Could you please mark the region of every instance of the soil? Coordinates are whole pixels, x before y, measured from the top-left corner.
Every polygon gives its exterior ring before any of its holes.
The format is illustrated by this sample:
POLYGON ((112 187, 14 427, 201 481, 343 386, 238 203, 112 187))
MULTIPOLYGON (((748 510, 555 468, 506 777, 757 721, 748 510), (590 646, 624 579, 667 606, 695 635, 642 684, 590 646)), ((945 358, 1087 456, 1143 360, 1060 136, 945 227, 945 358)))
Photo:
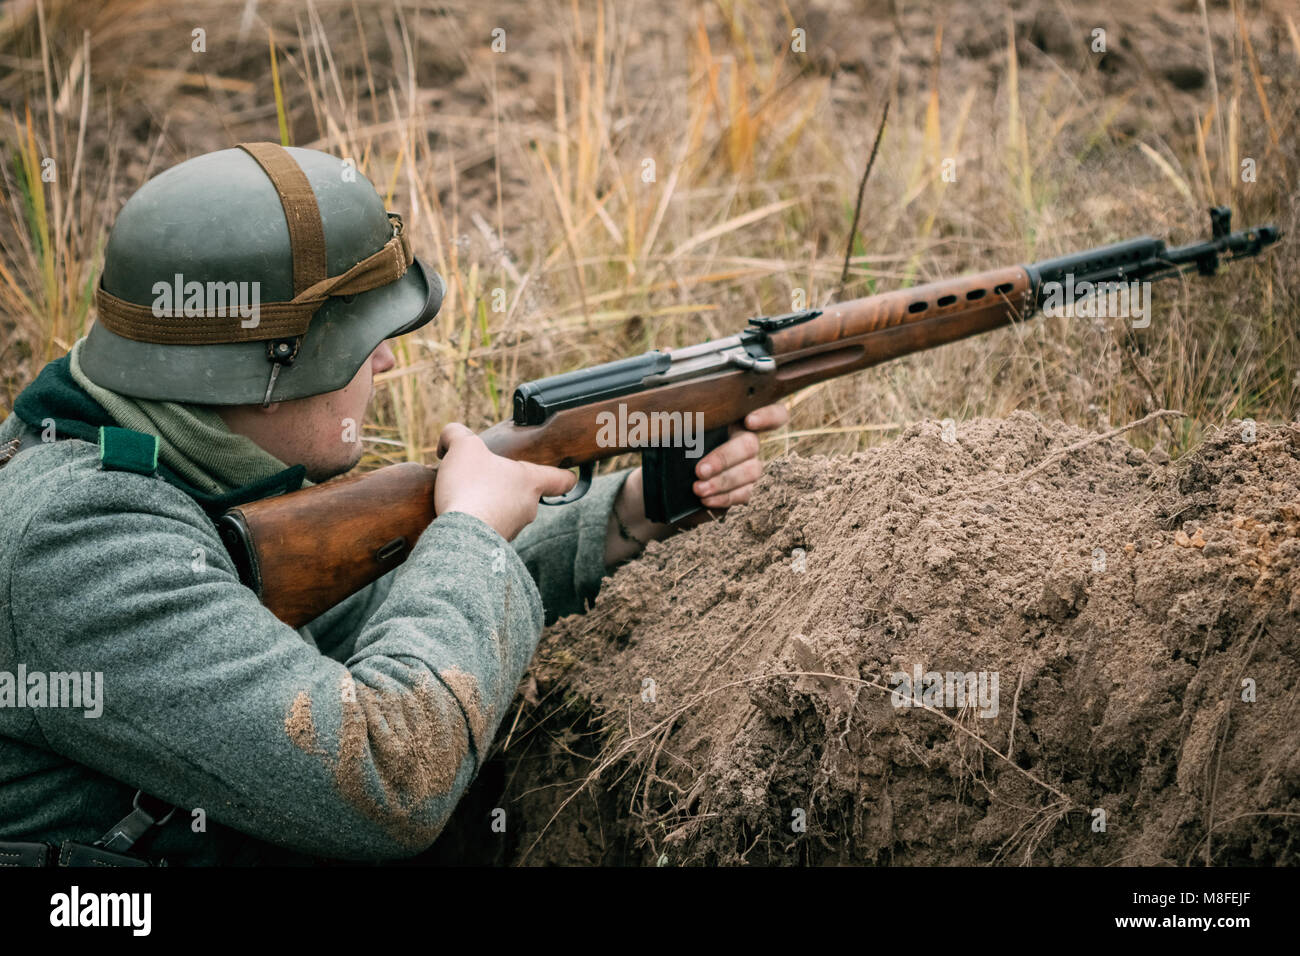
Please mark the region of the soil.
POLYGON ((1113 439, 1018 413, 1005 420, 913 424, 896 441, 844 459, 784 457, 770 463, 755 500, 719 521, 663 542, 612 575, 589 614, 564 619, 548 632, 495 755, 434 854, 449 860, 521 864, 1296 864, 1300 859, 1300 740, 1295 732, 1300 681, 1300 427, 1235 422, 1177 463, 1113 439), (982 674, 998 703, 925 698, 903 707, 899 676, 928 671, 982 674))

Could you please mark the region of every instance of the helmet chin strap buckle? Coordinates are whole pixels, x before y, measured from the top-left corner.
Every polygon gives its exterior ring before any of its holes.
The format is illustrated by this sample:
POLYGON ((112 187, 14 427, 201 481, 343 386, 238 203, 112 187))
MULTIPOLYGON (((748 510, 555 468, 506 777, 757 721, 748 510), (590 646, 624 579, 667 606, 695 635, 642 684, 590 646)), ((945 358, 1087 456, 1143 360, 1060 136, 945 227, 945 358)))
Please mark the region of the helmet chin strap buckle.
POLYGON ((267 358, 272 364, 270 376, 261 407, 269 407, 272 402, 272 395, 274 387, 281 369, 294 363, 302 342, 302 336, 290 339, 278 339, 267 342, 267 358))

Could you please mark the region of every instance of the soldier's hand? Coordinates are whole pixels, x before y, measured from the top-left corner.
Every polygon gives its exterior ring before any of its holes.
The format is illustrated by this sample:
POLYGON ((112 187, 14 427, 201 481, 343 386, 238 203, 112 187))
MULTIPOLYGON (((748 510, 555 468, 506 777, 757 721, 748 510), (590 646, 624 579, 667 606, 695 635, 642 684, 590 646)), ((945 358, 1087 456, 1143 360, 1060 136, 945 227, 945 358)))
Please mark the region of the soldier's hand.
POLYGON ((434 492, 436 514, 463 512, 480 518, 507 540, 511 540, 535 518, 541 496, 565 494, 576 482, 576 475, 563 469, 506 459, 491 452, 480 438, 463 424, 450 422, 441 432, 438 452, 441 459, 434 492))
POLYGON ((696 467, 697 480, 692 488, 706 508, 723 509, 749 500, 754 484, 762 474, 762 464, 758 457, 759 441, 757 433, 781 427, 788 421, 789 413, 783 404, 774 404, 757 409, 746 416, 743 423, 731 426, 729 439, 700 460, 696 467))

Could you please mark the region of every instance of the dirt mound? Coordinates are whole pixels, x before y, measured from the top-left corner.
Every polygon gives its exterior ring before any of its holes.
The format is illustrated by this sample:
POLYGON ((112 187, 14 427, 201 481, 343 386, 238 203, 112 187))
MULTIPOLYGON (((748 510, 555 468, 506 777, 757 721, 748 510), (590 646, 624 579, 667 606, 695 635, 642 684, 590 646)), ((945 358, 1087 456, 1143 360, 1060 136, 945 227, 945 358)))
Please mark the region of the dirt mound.
POLYGON ((1020 414, 943 429, 933 422, 911 426, 896 442, 842 460, 787 458, 770 463, 757 500, 721 522, 657 545, 608 581, 593 612, 561 621, 544 640, 513 727, 462 816, 459 836, 439 848, 459 858, 531 863, 1250 864, 1300 862, 1300 758, 1295 727, 1300 676, 1300 427, 1235 423, 1177 464, 1114 439, 1020 414), (506 810, 504 835, 478 823, 494 807, 506 810))

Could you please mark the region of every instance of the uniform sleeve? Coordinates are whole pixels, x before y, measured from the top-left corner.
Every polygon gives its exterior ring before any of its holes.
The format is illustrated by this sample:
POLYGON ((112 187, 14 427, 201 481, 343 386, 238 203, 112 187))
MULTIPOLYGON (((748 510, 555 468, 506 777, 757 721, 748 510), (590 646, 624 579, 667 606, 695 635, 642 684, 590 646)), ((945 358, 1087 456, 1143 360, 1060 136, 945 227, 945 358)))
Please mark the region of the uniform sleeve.
POLYGON ((537 519, 524 529, 513 541, 514 548, 535 580, 543 602, 547 625, 566 615, 583 612, 594 599, 607 572, 605 561, 605 546, 608 523, 613 505, 629 474, 628 470, 594 479, 587 493, 575 503, 559 506, 540 506, 537 519))
POLYGON ((365 621, 346 663, 327 657, 275 617, 241 584, 209 520, 183 494, 150 477, 95 472, 40 509, 18 542, 7 596, 19 657, 30 671, 102 674, 102 712, 50 707, 32 711, 51 750, 185 809, 203 808, 210 818, 263 840, 311 855, 360 860, 412 856, 431 845, 476 771, 540 637, 543 608, 524 563, 498 534, 477 518, 457 513, 435 519, 365 621))
POLYGON ((306 639, 315 644, 321 653, 340 661, 346 661, 354 651, 357 637, 367 620, 375 613, 390 591, 395 575, 394 569, 366 587, 345 599, 300 629, 299 633, 306 639))

